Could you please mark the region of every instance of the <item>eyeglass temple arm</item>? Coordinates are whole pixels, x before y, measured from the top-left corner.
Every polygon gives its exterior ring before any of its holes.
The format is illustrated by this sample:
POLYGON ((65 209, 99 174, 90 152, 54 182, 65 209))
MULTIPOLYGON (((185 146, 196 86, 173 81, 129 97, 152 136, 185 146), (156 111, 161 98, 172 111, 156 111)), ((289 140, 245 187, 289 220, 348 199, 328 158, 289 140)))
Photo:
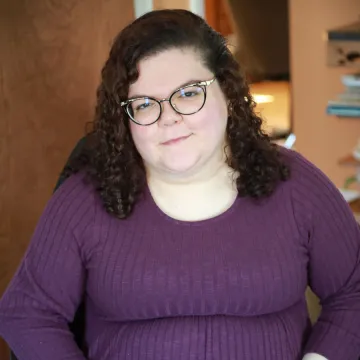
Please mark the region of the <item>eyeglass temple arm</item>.
POLYGON ((214 77, 213 79, 205 81, 203 81, 197 84, 200 84, 198 85, 208 86, 215 81, 216 78, 214 77))

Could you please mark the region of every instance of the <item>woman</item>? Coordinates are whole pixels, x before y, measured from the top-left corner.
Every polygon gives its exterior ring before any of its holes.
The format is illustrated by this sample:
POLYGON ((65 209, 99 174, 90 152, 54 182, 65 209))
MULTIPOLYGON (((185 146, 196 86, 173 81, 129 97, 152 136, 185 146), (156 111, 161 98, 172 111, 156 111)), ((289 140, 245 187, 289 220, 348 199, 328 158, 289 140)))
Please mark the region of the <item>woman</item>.
POLYGON ((98 91, 98 105, 86 155, 73 166, 70 176, 49 202, 40 220, 28 250, 0 305, 1 333, 21 360, 93 359, 100 360, 210 359, 275 360, 305 359, 356 360, 360 354, 360 231, 347 205, 336 189, 320 171, 295 152, 279 150, 261 130, 262 121, 254 112, 254 104, 247 85, 222 36, 212 30, 200 17, 183 10, 164 10, 146 14, 125 28, 116 39, 102 73, 102 81, 98 91), (76 345, 68 326, 83 298, 86 305, 86 356, 76 345), (310 328, 304 293, 308 284, 322 300, 323 312, 317 324, 310 328))

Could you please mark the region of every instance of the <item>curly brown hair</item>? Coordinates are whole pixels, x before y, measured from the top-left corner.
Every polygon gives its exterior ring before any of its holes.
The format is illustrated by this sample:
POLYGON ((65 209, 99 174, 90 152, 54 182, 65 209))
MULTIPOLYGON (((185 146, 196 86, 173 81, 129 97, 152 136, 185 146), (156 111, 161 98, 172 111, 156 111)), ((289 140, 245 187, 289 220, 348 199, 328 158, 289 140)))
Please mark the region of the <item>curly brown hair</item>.
POLYGON ((107 211, 119 218, 125 218, 130 215, 146 184, 146 176, 143 162, 134 144, 129 128, 129 119, 119 103, 127 99, 130 84, 134 83, 139 76, 138 65, 140 60, 169 49, 178 48, 192 49, 199 53, 205 66, 214 73, 229 104, 229 116, 227 126, 227 140, 230 156, 227 163, 239 174, 236 180, 239 196, 258 199, 271 195, 279 181, 286 180, 289 176, 289 167, 281 160, 277 146, 272 144, 269 137, 262 129, 262 120, 254 111, 255 104, 238 64, 229 50, 223 36, 215 31, 200 17, 186 10, 160 10, 147 13, 123 29, 115 39, 108 58, 102 70, 102 80, 97 92, 97 103, 95 119, 92 124, 92 128, 87 137, 86 148, 67 170, 67 175, 83 169, 97 185, 97 189, 107 211))

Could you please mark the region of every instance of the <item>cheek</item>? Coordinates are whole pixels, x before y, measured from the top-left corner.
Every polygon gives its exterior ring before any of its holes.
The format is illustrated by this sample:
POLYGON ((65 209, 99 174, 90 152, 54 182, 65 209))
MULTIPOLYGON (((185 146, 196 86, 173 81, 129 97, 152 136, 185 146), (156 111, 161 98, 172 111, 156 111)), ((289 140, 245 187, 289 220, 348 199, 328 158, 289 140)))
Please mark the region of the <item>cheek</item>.
POLYGON ((141 126, 134 124, 130 124, 130 129, 132 137, 136 147, 141 155, 148 150, 151 145, 152 141, 154 137, 154 132, 151 126, 145 127, 147 126, 141 126))
POLYGON ((220 104, 210 104, 202 109, 199 113, 189 116, 187 120, 187 124, 189 129, 199 133, 201 132, 205 133, 209 136, 216 137, 222 136, 226 128, 227 123, 228 113, 227 109, 226 105, 220 104))

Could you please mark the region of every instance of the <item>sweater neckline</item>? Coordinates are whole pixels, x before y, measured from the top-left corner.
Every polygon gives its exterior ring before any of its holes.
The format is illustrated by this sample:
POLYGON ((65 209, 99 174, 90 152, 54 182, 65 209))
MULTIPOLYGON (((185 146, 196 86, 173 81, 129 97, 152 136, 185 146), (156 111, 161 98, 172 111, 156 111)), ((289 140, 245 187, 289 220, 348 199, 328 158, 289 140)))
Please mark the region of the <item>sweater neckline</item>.
POLYGON ((146 199, 150 206, 151 210, 157 213, 160 217, 164 219, 168 222, 173 223, 178 225, 193 226, 203 226, 218 222, 228 218, 236 211, 239 205, 241 199, 238 195, 230 206, 224 211, 216 216, 200 220, 193 221, 176 219, 177 218, 172 217, 164 212, 157 204, 154 199, 149 188, 148 184, 146 184, 145 191, 145 195, 146 199))

